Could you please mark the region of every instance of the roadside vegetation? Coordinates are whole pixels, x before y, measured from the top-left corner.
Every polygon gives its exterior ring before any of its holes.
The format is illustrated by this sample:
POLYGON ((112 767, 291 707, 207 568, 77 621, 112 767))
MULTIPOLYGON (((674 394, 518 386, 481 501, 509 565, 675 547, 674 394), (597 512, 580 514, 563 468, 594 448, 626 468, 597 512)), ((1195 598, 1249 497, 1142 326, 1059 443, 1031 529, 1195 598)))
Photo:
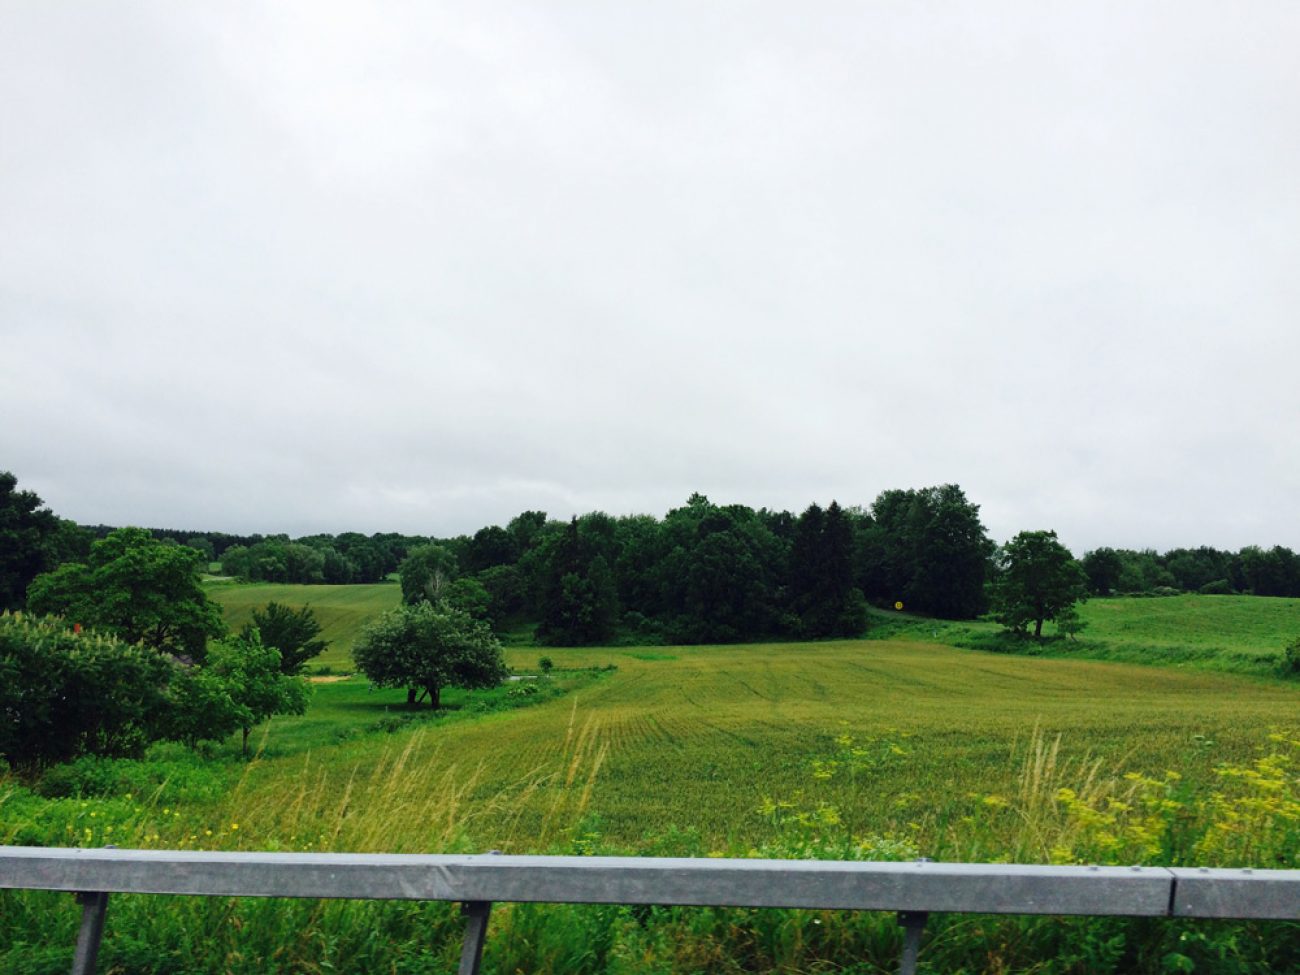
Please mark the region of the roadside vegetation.
MULTIPOLYGON (((982 655, 907 640, 719 647, 555 649, 547 678, 535 650, 507 649, 511 668, 539 676, 528 695, 514 681, 492 691, 447 690, 442 712, 408 711, 402 690, 377 691, 360 679, 318 684, 307 715, 276 718, 259 732, 252 762, 239 759, 237 739, 200 753, 161 745, 144 761, 86 761, 35 787, 11 780, 0 791, 0 821, 12 841, 218 849, 553 852, 1063 862, 1294 865, 1298 844, 1294 736, 1284 726, 1298 699, 1294 687, 1170 669, 982 655)), ((665 911, 645 915, 619 908, 505 906, 493 915, 488 958, 494 970, 618 972, 633 958, 665 971, 799 970, 851 958, 891 967, 898 937, 892 917, 799 912, 665 911)), ((454 954, 460 926, 447 905, 294 904, 117 898, 105 956, 143 971, 171 971, 183 956, 213 972, 317 967, 437 970, 454 954)), ((1295 925, 1155 925, 1144 922, 937 918, 926 953, 935 970, 984 970, 990 956, 1009 971, 1174 971, 1171 953, 1204 971, 1233 971, 1298 959, 1295 925)), ((66 963, 76 926, 71 898, 6 894, 5 935, 12 970, 54 970, 66 963), (48 955, 48 968, 15 968, 38 944, 48 955)))
MULTIPOLYGON (((1025 531, 998 548, 957 486, 883 492, 869 510, 812 505, 798 516, 693 498, 661 519, 590 515, 557 524, 538 511, 458 540, 350 534, 297 539, 81 528, 53 517, 9 475, 0 478, 0 591, 13 613, 0 617, 0 843, 231 850, 548 853, 1300 867, 1300 605, 1288 550, 1069 553, 1051 531, 1025 531), (232 552, 228 568, 243 581, 202 583, 202 568, 232 552)), ((502 905, 492 915, 486 966, 494 972, 877 972, 895 967, 900 934, 891 914, 502 905)), ((116 972, 443 971, 453 966, 461 927, 454 905, 271 902, 114 897, 102 966, 116 972)), ((1298 970, 1300 925, 946 917, 930 922, 923 961, 933 971, 1065 973, 1298 970)), ((0 894, 0 974, 66 971, 78 914, 70 897, 28 892, 0 894)))

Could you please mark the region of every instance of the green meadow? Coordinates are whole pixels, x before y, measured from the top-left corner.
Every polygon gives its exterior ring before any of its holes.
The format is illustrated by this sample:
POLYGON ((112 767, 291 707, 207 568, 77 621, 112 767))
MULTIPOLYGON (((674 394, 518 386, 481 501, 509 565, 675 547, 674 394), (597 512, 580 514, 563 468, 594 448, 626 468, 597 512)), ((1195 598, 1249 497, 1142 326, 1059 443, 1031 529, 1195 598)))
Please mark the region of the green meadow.
POLYGON ((379 613, 397 606, 401 600, 400 586, 393 582, 352 585, 300 585, 265 583, 245 584, 219 582, 207 584, 207 592, 222 608, 226 624, 235 631, 251 620, 252 611, 274 601, 295 608, 309 604, 321 626, 320 638, 331 642, 326 651, 310 663, 309 668, 324 666, 348 670, 352 667, 350 651, 365 622, 379 613))
MULTIPOLYGON (((1044 862, 1296 866, 1300 850, 1300 685, 1207 669, 982 652, 950 644, 996 628, 989 624, 942 624, 896 614, 875 618, 875 639, 698 647, 507 648, 517 679, 488 692, 448 691, 441 712, 407 710, 401 691, 376 691, 361 678, 318 680, 306 715, 277 718, 254 732, 255 757, 245 762, 234 739, 200 756, 174 745, 157 746, 143 762, 86 761, 37 783, 0 780, 0 842, 203 849, 459 852, 481 851, 1044 862), (551 676, 538 675, 542 654, 555 661, 551 676)), ((881 972, 896 965, 897 929, 890 915, 502 906, 493 915, 485 966, 491 972, 881 972)), ((104 956, 111 971, 444 971, 454 967, 459 924, 449 905, 267 903, 121 897, 114 902, 104 956)), ((1300 924, 1172 925, 1105 920, 935 918, 928 932, 923 972, 1291 971, 1300 961, 1300 924)), ((1295 628, 1296 601, 1197 596, 1095 601, 1084 607, 1090 641, 1146 647, 1156 661, 1167 646, 1267 658, 1295 628)), ((66 971, 77 916, 70 898, 36 894, 0 895, 0 972, 66 971)), ((228 586, 215 589, 232 624, 270 599, 314 608, 348 646, 365 616, 396 602, 396 586, 362 587, 228 586)))
POLYGON ((1012 638, 992 620, 942 621, 889 610, 871 610, 868 638, 926 640, 962 648, 1023 655, 1111 661, 1239 673, 1274 678, 1279 657, 1286 646, 1300 636, 1300 599, 1252 596, 1187 594, 1163 597, 1120 597, 1092 599, 1077 606, 1084 628, 1073 640, 1059 635, 1051 622, 1045 626, 1043 643, 1012 638))

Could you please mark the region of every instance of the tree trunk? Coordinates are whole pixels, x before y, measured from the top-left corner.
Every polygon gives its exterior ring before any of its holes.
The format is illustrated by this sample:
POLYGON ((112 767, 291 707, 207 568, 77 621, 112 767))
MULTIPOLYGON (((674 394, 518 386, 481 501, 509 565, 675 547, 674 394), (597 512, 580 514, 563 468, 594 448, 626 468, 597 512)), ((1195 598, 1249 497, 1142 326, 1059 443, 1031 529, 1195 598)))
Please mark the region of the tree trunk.
POLYGON ((1035 631, 1034 633, 1035 639, 1041 640, 1042 627, 1044 622, 1043 618, 1040 617, 1035 620, 1035 631))
POLYGON ((431 709, 436 710, 440 707, 440 687, 436 686, 431 686, 427 688, 430 700, 431 709))
POLYGON ((242 754, 247 757, 248 751, 248 744, 251 728, 249 727, 242 727, 242 754))
POLYGON ((414 707, 417 702, 417 687, 408 687, 407 692, 407 707, 414 707))

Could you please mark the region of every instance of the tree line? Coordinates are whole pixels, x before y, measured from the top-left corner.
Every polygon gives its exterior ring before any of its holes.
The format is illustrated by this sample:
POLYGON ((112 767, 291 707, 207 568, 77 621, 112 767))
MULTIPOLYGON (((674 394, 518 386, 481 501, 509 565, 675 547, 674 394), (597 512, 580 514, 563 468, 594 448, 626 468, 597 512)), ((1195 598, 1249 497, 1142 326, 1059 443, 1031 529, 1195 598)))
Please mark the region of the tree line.
MULTIPOLYGON (((957 484, 883 492, 868 507, 812 504, 799 514, 736 504, 720 505, 697 493, 662 517, 591 512, 563 522, 526 510, 508 522, 451 538, 390 533, 319 534, 297 538, 163 529, 148 530, 161 543, 192 551, 227 574, 246 580, 294 583, 376 582, 400 570, 409 604, 418 590, 501 627, 522 621, 538 622, 537 639, 548 644, 595 644, 617 639, 679 643, 858 635, 864 628, 867 603, 890 606, 899 602, 918 613, 953 619, 972 618, 990 610, 1005 551, 991 541, 975 506, 957 484)), ((1081 557, 1086 592, 1093 595, 1182 591, 1300 596, 1300 556, 1285 547, 1247 547, 1235 553, 1202 546, 1158 552, 1100 547, 1081 557)), ((109 534, 102 526, 84 528, 51 513, 32 492, 17 491, 14 475, 0 472, 0 608, 21 608, 33 577, 66 562, 85 562, 91 543, 109 534)))
POLYGON ((1235 552, 1203 546, 1196 548, 1176 548, 1161 554, 1149 549, 1141 551, 1103 547, 1086 552, 1081 560, 1092 594, 1102 596, 1121 594, 1158 594, 1166 590, 1212 594, 1244 593, 1263 596, 1300 597, 1300 555, 1283 545, 1266 549, 1256 546, 1247 546, 1235 552))
POLYGON ((988 609, 987 582, 995 549, 974 505, 956 485, 883 492, 869 509, 812 503, 802 513, 717 504, 698 493, 660 519, 647 515, 612 516, 598 511, 557 523, 538 511, 526 511, 503 526, 488 526, 473 534, 413 548, 399 570, 407 602, 435 596, 496 621, 537 620, 536 640, 551 645, 594 645, 617 639, 679 643, 733 642, 774 637, 811 638, 860 635, 866 627, 868 601, 902 603, 916 612, 951 618, 974 617, 988 609))

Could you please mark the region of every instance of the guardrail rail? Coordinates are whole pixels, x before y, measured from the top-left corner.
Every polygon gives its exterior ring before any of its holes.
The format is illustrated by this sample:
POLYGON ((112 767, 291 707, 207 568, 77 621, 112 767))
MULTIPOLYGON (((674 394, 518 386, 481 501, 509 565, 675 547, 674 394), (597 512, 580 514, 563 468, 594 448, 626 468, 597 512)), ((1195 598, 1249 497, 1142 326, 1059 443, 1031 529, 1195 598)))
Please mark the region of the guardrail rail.
POLYGON ((931 913, 1110 916, 1295 920, 1300 917, 1300 870, 1015 865, 930 862, 872 862, 557 856, 219 852, 115 849, 0 847, 0 888, 64 891, 76 894, 84 910, 72 967, 73 975, 93 974, 110 894, 460 901, 466 924, 459 973, 477 975, 492 903, 525 902, 895 911, 905 931, 899 975, 914 975, 925 922, 931 913))

